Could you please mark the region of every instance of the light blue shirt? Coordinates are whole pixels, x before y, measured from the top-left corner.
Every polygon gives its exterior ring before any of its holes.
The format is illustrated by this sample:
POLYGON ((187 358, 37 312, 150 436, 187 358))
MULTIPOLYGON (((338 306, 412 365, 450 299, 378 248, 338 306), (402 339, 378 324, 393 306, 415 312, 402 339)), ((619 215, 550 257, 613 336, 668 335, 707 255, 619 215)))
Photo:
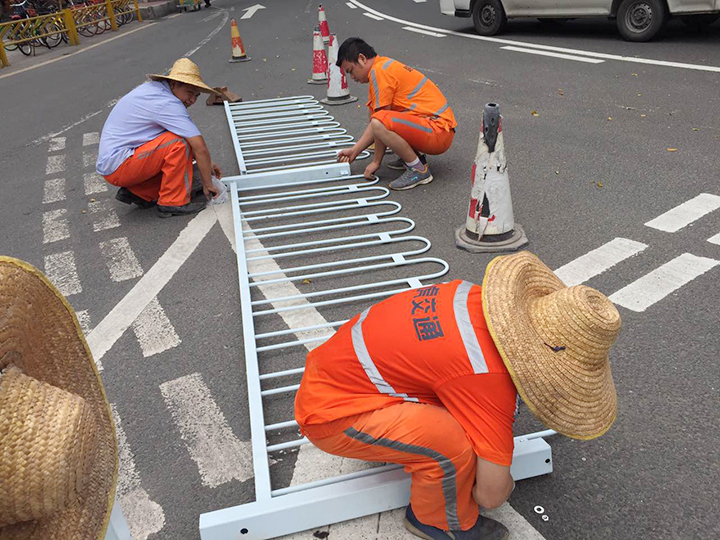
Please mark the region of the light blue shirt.
POLYGON ((132 155, 139 146, 154 139, 164 132, 169 131, 185 139, 201 134, 191 119, 184 104, 172 92, 167 81, 149 81, 140 85, 119 100, 110 113, 102 130, 96 167, 98 174, 106 176, 115 172, 126 159, 132 155))

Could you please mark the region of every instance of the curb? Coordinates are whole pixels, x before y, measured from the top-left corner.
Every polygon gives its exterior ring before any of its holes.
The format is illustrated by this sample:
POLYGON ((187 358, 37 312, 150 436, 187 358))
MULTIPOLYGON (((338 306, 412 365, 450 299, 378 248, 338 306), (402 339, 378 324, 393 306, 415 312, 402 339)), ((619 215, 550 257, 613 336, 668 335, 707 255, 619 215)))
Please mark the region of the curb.
POLYGON ((140 13, 144 19, 158 19, 173 13, 179 12, 179 10, 175 0, 171 0, 163 2, 143 2, 139 4, 140 13))

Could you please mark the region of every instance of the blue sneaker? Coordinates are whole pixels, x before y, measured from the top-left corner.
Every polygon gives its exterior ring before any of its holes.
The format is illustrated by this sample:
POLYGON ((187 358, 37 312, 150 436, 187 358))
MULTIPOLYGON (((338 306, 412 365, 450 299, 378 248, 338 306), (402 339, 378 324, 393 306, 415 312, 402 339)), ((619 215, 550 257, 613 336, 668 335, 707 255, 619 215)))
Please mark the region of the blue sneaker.
POLYGON ((480 516, 474 526, 470 529, 466 531, 456 530, 445 531, 441 529, 426 525, 420 522, 413 513, 411 506, 408 506, 406 511, 405 524, 406 529, 411 533, 426 540, 506 540, 509 536, 509 531, 504 525, 492 519, 486 517, 480 516))
POLYGON ((417 186, 430 183, 433 179, 433 177, 427 165, 425 165, 424 170, 420 171, 413 168, 407 170, 398 178, 390 183, 389 187, 394 190, 404 190, 411 189, 417 186))

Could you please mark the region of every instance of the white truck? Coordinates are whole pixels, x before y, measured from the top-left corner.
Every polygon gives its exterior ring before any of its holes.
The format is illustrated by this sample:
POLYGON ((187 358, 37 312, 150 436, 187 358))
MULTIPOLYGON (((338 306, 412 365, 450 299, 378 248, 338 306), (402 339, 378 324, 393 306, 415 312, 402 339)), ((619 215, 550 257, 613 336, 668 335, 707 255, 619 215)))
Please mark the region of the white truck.
POLYGON ((442 14, 458 17, 471 17, 476 30, 480 35, 489 36, 497 34, 503 30, 508 18, 533 17, 550 23, 561 24, 573 18, 605 16, 616 21, 619 33, 628 41, 650 41, 662 29, 670 16, 678 16, 688 25, 696 28, 714 23, 720 16, 720 0, 439 0, 442 14))

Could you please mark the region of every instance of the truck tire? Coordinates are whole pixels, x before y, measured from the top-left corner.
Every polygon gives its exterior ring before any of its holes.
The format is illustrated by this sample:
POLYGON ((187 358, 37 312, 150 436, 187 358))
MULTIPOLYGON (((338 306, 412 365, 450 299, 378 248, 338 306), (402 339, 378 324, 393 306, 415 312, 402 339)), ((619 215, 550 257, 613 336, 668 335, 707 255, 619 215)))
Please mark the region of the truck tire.
POLYGON ((476 0, 473 6, 472 15, 473 24, 478 34, 485 36, 491 36, 500 33, 504 28, 507 21, 503 6, 499 0, 476 0))
POLYGON ((667 20, 667 12, 664 0, 623 0, 620 5, 617 14, 617 27, 619 32, 624 39, 628 41, 639 42, 645 42, 650 40, 658 34, 664 27, 667 20))

